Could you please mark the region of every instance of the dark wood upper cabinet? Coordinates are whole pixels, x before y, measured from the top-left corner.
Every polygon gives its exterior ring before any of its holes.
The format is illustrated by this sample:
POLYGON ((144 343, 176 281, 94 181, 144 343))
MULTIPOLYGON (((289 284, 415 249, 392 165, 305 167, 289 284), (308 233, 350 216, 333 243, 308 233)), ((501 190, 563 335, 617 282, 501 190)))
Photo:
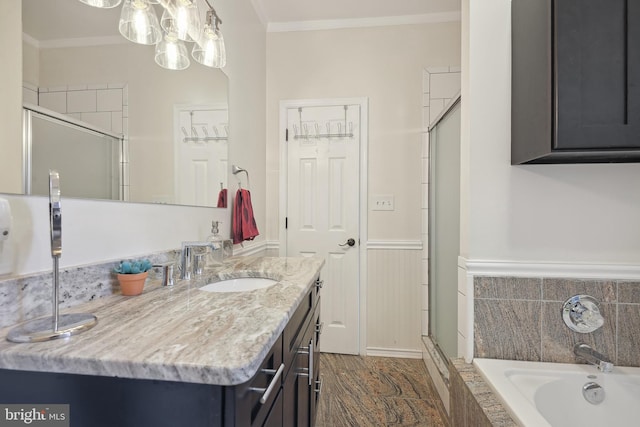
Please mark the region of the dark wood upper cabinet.
POLYGON ((640 0, 512 0, 512 164, 549 163, 640 162, 640 0))

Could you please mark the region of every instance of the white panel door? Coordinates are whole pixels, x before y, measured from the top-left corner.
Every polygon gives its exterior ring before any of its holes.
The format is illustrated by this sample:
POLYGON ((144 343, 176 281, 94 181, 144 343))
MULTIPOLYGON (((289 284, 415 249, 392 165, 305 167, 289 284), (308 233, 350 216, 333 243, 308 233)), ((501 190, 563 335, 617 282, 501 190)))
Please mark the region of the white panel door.
POLYGON ((358 276, 359 262, 359 185, 360 105, 287 108, 288 162, 286 247, 288 256, 320 256, 326 260, 321 274, 324 284, 321 294, 321 317, 324 324, 320 351, 349 354, 359 354, 359 280, 358 276))
POLYGON ((192 110, 186 109, 178 112, 178 122, 175 134, 176 153, 177 157, 175 174, 176 188, 175 201, 180 204, 199 206, 216 206, 220 190, 226 186, 227 166, 227 150, 226 128, 228 120, 228 113, 226 109, 212 109, 192 110))

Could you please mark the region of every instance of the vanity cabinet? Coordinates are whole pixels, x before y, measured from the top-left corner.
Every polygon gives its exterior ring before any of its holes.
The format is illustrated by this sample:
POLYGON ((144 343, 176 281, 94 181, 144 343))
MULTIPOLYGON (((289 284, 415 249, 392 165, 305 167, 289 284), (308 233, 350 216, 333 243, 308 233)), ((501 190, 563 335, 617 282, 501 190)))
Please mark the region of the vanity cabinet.
POLYGON ((512 0, 512 164, 549 163, 640 162, 640 4, 623 0, 587 2, 580 0, 512 0))
POLYGON ((301 335, 289 373, 285 378, 284 387, 284 425, 302 427, 314 425, 317 405, 321 389, 319 373, 319 361, 320 357, 319 348, 319 339, 321 327, 319 314, 320 310, 319 301, 310 314, 304 331, 301 335))
POLYGON ((321 282, 318 278, 305 296, 276 342, 271 348, 254 377, 240 385, 228 386, 152 380, 0 369, 0 401, 4 404, 70 404, 71 426, 114 427, 176 426, 203 427, 272 427, 313 425, 319 394, 320 293, 321 282))

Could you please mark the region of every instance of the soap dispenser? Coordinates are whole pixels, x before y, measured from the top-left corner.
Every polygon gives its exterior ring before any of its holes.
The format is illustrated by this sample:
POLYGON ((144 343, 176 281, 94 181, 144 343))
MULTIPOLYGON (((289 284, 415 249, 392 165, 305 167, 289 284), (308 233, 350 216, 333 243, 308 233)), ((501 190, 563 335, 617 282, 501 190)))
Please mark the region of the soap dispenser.
POLYGON ((224 259, 224 255, 223 251, 224 247, 224 240, 219 234, 219 229, 220 221, 212 221, 211 234, 207 238, 207 242, 209 245, 209 249, 208 260, 210 264, 215 265, 220 265, 224 259))

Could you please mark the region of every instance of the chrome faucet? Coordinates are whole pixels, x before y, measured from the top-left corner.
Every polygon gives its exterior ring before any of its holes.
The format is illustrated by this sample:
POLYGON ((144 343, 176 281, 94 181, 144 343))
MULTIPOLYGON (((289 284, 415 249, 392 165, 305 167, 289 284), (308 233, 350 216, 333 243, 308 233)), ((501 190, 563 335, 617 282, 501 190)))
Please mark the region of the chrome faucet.
POLYGON ((584 343, 579 343, 574 346, 574 354, 578 357, 586 361, 591 364, 595 365, 601 372, 605 373, 612 372, 614 365, 608 358, 602 354, 598 352, 588 345, 584 343))
POLYGON ((194 259, 193 248, 210 248, 211 244, 208 242, 188 241, 182 243, 180 261, 180 279, 187 280, 191 279, 192 274, 196 269, 196 274, 201 274, 202 270, 202 262, 194 263, 194 259))

